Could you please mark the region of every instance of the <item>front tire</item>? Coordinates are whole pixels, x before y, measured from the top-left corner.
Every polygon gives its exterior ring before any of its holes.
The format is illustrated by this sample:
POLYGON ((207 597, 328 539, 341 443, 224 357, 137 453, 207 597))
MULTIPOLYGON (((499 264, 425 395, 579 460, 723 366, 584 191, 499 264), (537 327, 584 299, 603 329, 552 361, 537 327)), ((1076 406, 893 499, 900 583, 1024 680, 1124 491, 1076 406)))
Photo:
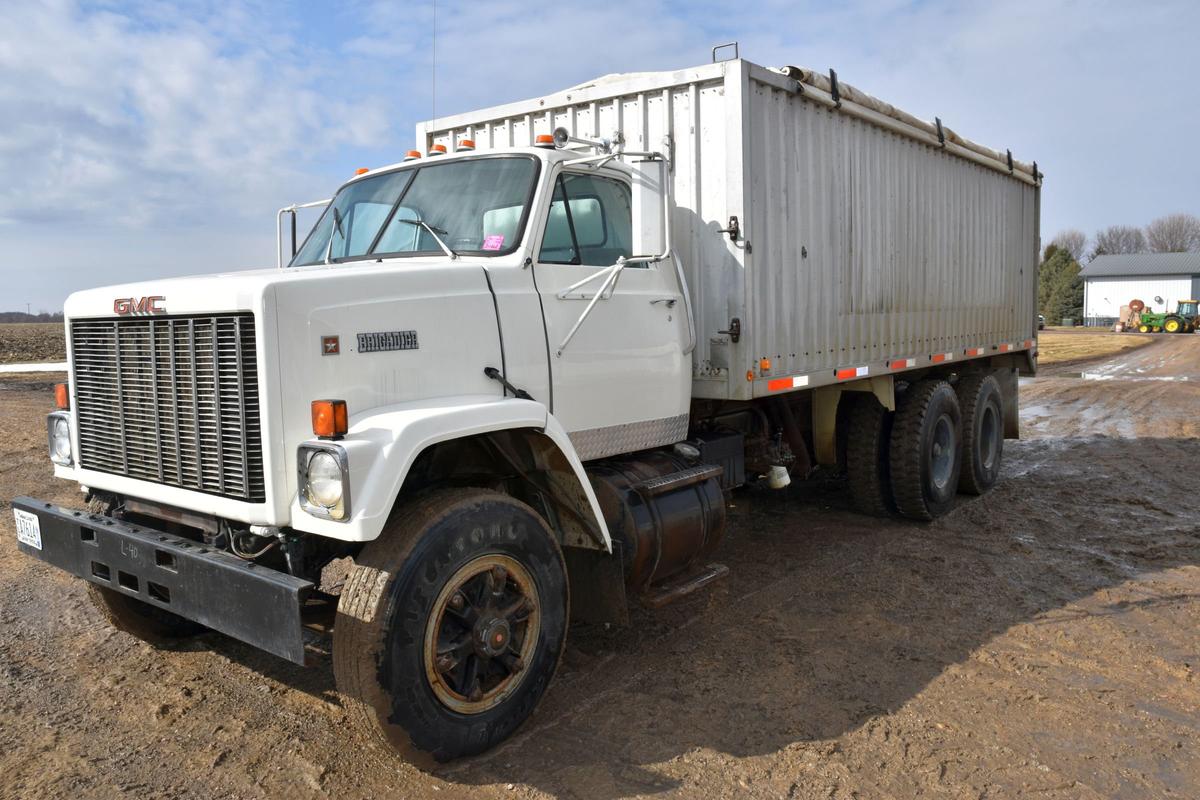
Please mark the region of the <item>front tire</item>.
POLYGON ((949 511, 955 501, 961 469, 961 414, 956 394, 945 380, 927 379, 919 382, 898 398, 890 445, 890 464, 893 493, 899 512, 908 518, 929 521, 949 511))
MULTIPOLYGON (((103 620, 113 627, 159 648, 169 648, 178 644, 183 640, 207 632, 207 627, 118 591, 88 582, 87 589, 89 599, 103 620)), ((108 497, 89 495, 87 502, 88 513, 107 517, 112 516, 114 501, 108 497)))
POLYGON ((159 648, 170 648, 182 640, 207 632, 207 627, 122 593, 118 590, 102 587, 89 582, 87 587, 89 598, 105 622, 120 630, 159 648))
POLYGON ((334 672, 353 723, 375 741, 389 746, 421 767, 483 752, 510 736, 532 712, 548 686, 562 654, 567 630, 568 588, 562 553, 546 523, 530 507, 506 495, 482 489, 451 489, 432 492, 404 508, 360 554, 340 597, 334 632, 334 672))

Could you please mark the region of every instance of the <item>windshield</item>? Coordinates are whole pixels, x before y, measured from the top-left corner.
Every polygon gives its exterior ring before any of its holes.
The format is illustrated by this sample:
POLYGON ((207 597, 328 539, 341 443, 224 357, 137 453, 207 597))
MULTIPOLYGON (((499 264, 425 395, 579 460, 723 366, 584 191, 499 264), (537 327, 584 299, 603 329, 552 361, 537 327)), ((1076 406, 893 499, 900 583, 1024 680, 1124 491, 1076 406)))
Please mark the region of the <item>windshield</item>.
POLYGON ((445 254, 436 239, 440 238, 455 252, 486 256, 502 255, 515 249, 520 240, 538 166, 535 159, 523 156, 477 158, 425 164, 355 181, 342 189, 316 224, 290 266, 300 266, 364 258, 418 254, 445 254), (410 224, 419 220, 426 225, 410 224))

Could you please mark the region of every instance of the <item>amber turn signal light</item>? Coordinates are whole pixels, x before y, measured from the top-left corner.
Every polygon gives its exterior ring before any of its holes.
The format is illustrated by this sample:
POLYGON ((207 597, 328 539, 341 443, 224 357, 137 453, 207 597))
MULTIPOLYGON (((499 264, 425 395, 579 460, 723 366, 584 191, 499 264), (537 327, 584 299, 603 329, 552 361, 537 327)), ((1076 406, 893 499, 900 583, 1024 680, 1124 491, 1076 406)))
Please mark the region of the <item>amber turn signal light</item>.
POLYGON ((348 432, 348 415, 345 400, 316 400, 311 403, 312 426, 313 434, 322 439, 340 439, 348 432))
POLYGON ((54 385, 54 393, 56 408, 60 410, 68 410, 70 405, 68 385, 65 383, 59 383, 54 385))

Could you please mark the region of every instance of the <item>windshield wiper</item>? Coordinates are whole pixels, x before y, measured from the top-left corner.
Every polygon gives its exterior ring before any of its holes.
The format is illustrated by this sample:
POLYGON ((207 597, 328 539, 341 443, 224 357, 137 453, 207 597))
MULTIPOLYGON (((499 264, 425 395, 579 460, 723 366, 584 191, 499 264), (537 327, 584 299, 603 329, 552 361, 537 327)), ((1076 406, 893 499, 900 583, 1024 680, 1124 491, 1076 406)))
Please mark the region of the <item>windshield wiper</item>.
MULTIPOLYGON (((332 213, 336 232, 341 235, 344 242, 346 239, 345 233, 342 225, 341 216, 336 206, 333 206, 332 213)), ((330 239, 328 244, 325 259, 325 264, 331 264, 331 259, 334 235, 331 231, 330 239)))
POLYGON ((421 227, 430 233, 440 247, 446 254, 449 258, 453 260, 458 258, 458 254, 446 244, 439 234, 446 234, 447 231, 433 227, 423 220, 398 219, 397 221, 421 227))

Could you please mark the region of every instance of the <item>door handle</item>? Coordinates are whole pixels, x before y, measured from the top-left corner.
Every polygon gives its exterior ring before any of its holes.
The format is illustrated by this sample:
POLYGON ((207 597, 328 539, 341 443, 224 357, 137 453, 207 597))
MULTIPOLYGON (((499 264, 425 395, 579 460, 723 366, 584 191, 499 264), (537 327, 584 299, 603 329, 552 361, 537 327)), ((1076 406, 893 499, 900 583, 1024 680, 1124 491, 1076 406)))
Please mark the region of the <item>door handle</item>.
POLYGON ((657 298, 650 301, 651 305, 662 303, 669 309, 674 307, 677 301, 677 299, 673 297, 665 297, 661 298, 657 298))

